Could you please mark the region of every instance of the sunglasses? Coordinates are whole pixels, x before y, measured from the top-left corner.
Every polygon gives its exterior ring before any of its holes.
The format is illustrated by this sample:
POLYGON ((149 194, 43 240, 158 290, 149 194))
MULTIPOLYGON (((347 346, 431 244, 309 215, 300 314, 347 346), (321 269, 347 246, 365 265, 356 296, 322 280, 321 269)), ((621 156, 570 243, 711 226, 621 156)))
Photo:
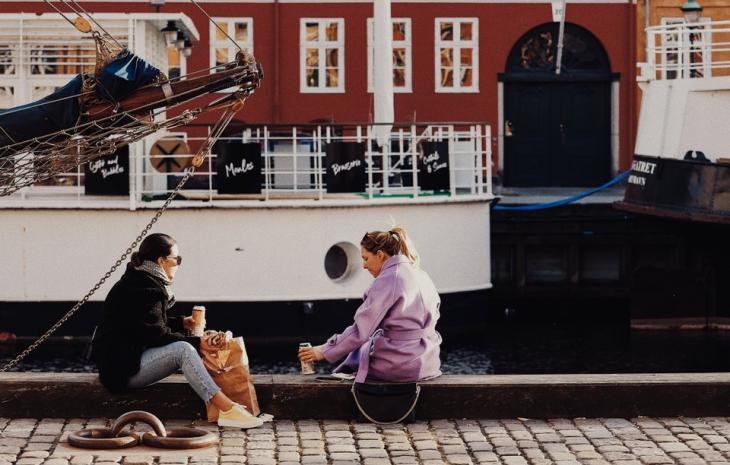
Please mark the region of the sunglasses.
POLYGON ((182 261, 182 256, 170 256, 164 258, 169 259, 175 260, 178 266, 181 265, 182 261))

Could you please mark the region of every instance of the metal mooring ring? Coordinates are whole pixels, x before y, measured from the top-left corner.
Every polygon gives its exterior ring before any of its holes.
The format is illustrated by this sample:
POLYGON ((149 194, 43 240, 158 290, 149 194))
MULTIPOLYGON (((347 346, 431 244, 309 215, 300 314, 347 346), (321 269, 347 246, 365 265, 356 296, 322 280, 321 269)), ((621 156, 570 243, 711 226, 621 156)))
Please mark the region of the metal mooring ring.
POLYGON ((168 430, 166 437, 162 437, 150 432, 145 432, 142 437, 142 444, 149 446, 159 448, 178 449, 201 448, 216 444, 218 443, 218 437, 210 432, 198 429, 181 427, 168 430))
POLYGON ((136 433, 126 433, 121 436, 117 436, 108 428, 95 428, 93 429, 86 429, 70 433, 68 437, 68 442, 75 447, 90 449, 115 449, 132 447, 136 445, 140 442, 140 436, 136 433))
POLYGON ((111 430, 114 436, 118 436, 122 434, 122 429, 127 425, 131 423, 140 422, 144 423, 152 427, 156 434, 163 437, 167 435, 166 429, 157 416, 145 411, 132 411, 125 413, 116 419, 111 428, 111 430))
POLYGON ((73 446, 90 449, 114 449, 131 447, 141 443, 152 447, 172 449, 179 449, 202 448, 218 443, 218 437, 210 432, 193 428, 175 428, 167 431, 161 421, 151 413, 143 411, 130 411, 117 418, 113 424, 112 428, 106 428, 86 429, 68 434, 68 442, 73 446), (123 432, 122 429, 127 425, 134 422, 142 422, 152 427, 155 432, 146 432, 142 434, 135 432, 123 432))

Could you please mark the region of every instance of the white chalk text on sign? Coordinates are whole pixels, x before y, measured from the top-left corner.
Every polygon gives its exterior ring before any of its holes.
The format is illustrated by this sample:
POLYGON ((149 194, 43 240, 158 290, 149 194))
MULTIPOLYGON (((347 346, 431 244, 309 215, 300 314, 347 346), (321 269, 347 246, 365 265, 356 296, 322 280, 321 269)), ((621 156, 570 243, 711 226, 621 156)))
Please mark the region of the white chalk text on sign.
POLYGON ((331 167, 334 175, 338 175, 341 172, 346 172, 350 171, 355 168, 361 166, 361 160, 357 159, 356 160, 352 160, 342 164, 332 163, 331 167))
POLYGON ((425 156, 423 161, 427 172, 430 173, 434 173, 442 169, 447 168, 447 162, 440 163, 441 159, 440 155, 438 151, 434 151, 434 152, 425 156))
POLYGON ((118 174, 122 174, 125 172, 124 167, 119 164, 118 155, 113 158, 108 159, 102 158, 89 162, 89 171, 93 174, 101 173, 102 179, 106 179, 109 176, 118 174))
POLYGON ((240 174, 244 174, 253 170, 254 168, 254 162, 248 162, 246 158, 243 158, 241 161, 240 166, 237 166, 232 162, 225 165, 226 178, 234 177, 240 174))
MULTIPOLYGON (((653 175, 657 165, 656 163, 638 160, 634 160, 632 164, 632 171, 649 175, 653 175)), ((646 178, 647 177, 633 174, 628 177, 628 183, 642 186, 646 186, 646 178)))

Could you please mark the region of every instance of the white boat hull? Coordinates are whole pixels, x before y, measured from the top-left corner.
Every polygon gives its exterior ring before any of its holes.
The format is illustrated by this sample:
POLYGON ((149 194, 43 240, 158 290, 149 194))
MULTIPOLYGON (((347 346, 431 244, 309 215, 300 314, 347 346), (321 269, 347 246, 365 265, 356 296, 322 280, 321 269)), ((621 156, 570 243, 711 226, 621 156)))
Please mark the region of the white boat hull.
MULTIPOLYGON (((406 228, 420 253, 422 266, 430 275, 441 293, 463 292, 490 288, 489 202, 484 200, 415 202, 410 199, 406 202, 370 203, 330 206, 264 205, 257 207, 169 209, 151 231, 171 234, 177 239, 184 261, 176 277, 175 291, 178 301, 200 302, 243 302, 298 301, 360 298, 373 279, 360 265, 358 243, 366 231, 388 229, 394 222, 406 228), (350 272, 338 281, 330 279, 324 269, 325 255, 330 247, 339 243, 351 243, 350 272)), ((153 210, 78 209, 0 209, 0 264, 0 301, 51 302, 79 300, 110 267, 152 216, 153 210)), ((100 301, 123 272, 123 264, 91 300, 100 301)))

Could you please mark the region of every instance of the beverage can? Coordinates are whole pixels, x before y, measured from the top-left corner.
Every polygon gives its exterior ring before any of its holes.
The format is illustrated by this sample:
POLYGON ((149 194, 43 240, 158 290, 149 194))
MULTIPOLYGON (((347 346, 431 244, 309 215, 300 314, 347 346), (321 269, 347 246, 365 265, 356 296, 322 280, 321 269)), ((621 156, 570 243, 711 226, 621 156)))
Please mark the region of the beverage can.
POLYGON ((194 325, 191 331, 192 336, 202 337, 204 333, 206 323, 205 318, 206 308, 203 306, 194 306, 192 309, 192 316, 194 321, 194 325))
MULTIPOLYGON (((301 361, 301 373, 304 375, 315 374, 314 362, 307 362, 301 361)), ((299 348, 311 348, 312 346, 310 342, 299 343, 299 348)))

